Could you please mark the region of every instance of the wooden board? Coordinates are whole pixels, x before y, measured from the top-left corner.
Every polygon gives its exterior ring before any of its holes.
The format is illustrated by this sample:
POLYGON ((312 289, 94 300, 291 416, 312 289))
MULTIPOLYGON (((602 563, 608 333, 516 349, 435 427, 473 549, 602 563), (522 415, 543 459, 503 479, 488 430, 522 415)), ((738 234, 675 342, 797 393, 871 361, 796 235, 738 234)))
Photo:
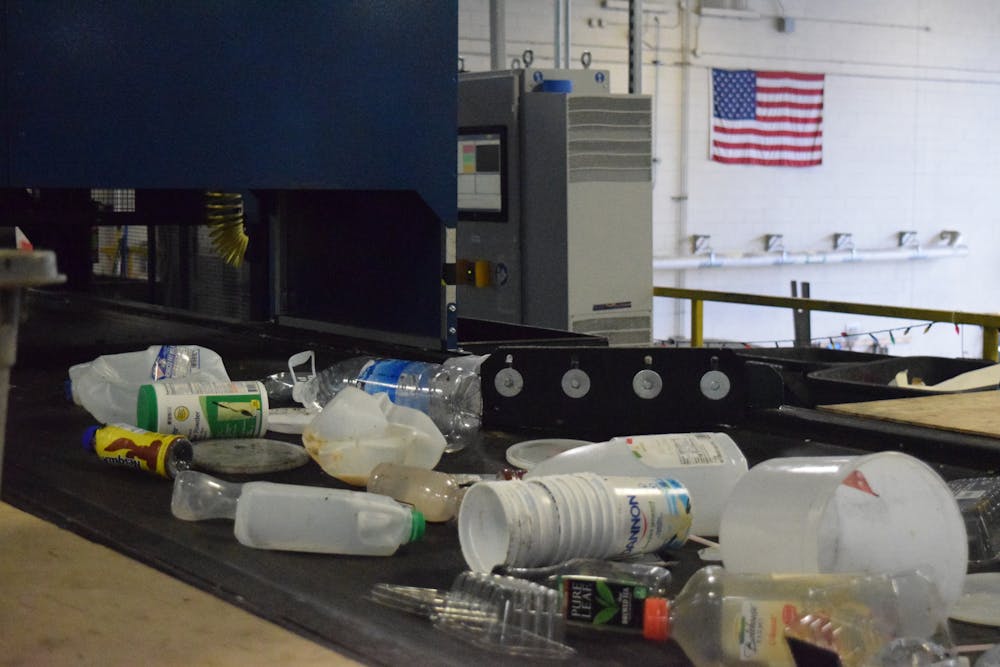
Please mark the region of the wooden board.
POLYGON ((127 557, 25 513, 5 503, 0 503, 0 590, 4 591, 0 608, 0 663, 7 665, 213 665, 217 667, 256 665, 281 665, 337 667, 358 666, 356 662, 127 557))
POLYGON ((1000 438, 1000 391, 982 391, 852 403, 818 406, 819 410, 954 431, 1000 438))

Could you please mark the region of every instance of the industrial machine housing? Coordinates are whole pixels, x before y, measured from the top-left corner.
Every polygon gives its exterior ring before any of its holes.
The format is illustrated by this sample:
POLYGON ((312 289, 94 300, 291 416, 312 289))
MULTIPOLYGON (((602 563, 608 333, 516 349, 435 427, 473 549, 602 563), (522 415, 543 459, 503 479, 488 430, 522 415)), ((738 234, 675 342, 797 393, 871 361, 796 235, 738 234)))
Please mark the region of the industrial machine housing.
POLYGON ((605 336, 611 344, 643 344, 651 342, 652 282, 652 253, 651 102, 648 96, 610 94, 607 70, 529 69, 461 74, 458 85, 459 108, 457 282, 458 303, 463 316, 605 336), (485 159, 485 166, 476 163, 473 153, 485 159))

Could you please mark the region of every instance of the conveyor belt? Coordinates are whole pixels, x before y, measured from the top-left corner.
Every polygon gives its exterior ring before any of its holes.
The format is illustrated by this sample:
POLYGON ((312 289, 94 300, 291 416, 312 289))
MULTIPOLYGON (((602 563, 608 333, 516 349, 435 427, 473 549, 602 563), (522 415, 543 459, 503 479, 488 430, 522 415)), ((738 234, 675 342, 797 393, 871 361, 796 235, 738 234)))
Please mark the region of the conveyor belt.
MULTIPOLYGON (((101 355, 167 342, 204 344, 221 353, 233 378, 259 378, 283 368, 289 354, 311 346, 327 361, 360 352, 356 342, 317 338, 315 333, 292 335, 288 331, 223 322, 200 321, 160 311, 129 311, 75 298, 36 295, 29 302, 9 402, 3 496, 6 501, 153 566, 362 662, 389 665, 408 663, 445 665, 504 664, 501 656, 458 642, 432 629, 427 620, 380 606, 366 599, 369 589, 378 582, 446 588, 464 567, 454 524, 430 524, 424 541, 407 545, 390 558, 366 558, 260 551, 241 546, 232 536, 232 523, 225 521, 189 523, 175 520, 169 512, 170 483, 103 465, 80 447, 80 433, 93 422, 88 413, 64 399, 63 383, 68 365, 101 355)), ((753 463, 773 456, 850 452, 879 447, 879 433, 847 437, 842 430, 830 430, 838 439, 827 439, 822 425, 783 431, 781 415, 770 414, 727 428, 753 463)), ((672 644, 654 644, 627 635, 572 634, 569 641, 580 653, 577 664, 686 664, 683 654, 672 644)), ((465 451, 444 457, 440 468, 451 472, 494 472, 502 468, 507 445, 538 434, 488 432, 465 451)), ((313 464, 299 469, 266 477, 272 481, 342 487, 313 464)), ((997 641, 1000 632, 957 623, 957 639, 963 643, 997 641)), ((693 549, 678 553, 677 586, 699 565, 693 549)), ((976 473, 967 463, 962 467, 937 465, 947 478, 976 473)), ((509 664, 532 664, 522 658, 508 658, 509 664)))

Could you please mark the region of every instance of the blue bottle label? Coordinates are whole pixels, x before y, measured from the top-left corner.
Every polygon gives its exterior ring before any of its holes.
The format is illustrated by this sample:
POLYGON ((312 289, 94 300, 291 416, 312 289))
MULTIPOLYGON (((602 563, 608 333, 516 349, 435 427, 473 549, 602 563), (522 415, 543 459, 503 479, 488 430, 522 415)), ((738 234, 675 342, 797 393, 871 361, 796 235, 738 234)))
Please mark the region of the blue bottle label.
POLYGON ((189 346, 162 345, 153 364, 151 374, 152 381, 156 381, 178 377, 186 377, 192 370, 200 367, 200 355, 197 347, 189 346))
POLYGON ((369 364, 359 373, 358 382, 359 388, 370 394, 387 393, 390 401, 396 403, 396 390, 400 378, 409 362, 392 359, 378 359, 369 364))

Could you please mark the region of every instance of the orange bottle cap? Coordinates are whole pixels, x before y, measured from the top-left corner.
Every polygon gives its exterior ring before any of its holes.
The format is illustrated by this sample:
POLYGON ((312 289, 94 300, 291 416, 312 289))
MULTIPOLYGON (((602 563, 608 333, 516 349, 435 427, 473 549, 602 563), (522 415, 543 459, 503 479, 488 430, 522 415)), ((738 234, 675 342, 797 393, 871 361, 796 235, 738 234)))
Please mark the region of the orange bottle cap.
POLYGON ((669 618, 670 604, 666 598, 650 597, 644 601, 643 636, 647 639, 658 641, 667 641, 670 637, 670 627, 669 618))

